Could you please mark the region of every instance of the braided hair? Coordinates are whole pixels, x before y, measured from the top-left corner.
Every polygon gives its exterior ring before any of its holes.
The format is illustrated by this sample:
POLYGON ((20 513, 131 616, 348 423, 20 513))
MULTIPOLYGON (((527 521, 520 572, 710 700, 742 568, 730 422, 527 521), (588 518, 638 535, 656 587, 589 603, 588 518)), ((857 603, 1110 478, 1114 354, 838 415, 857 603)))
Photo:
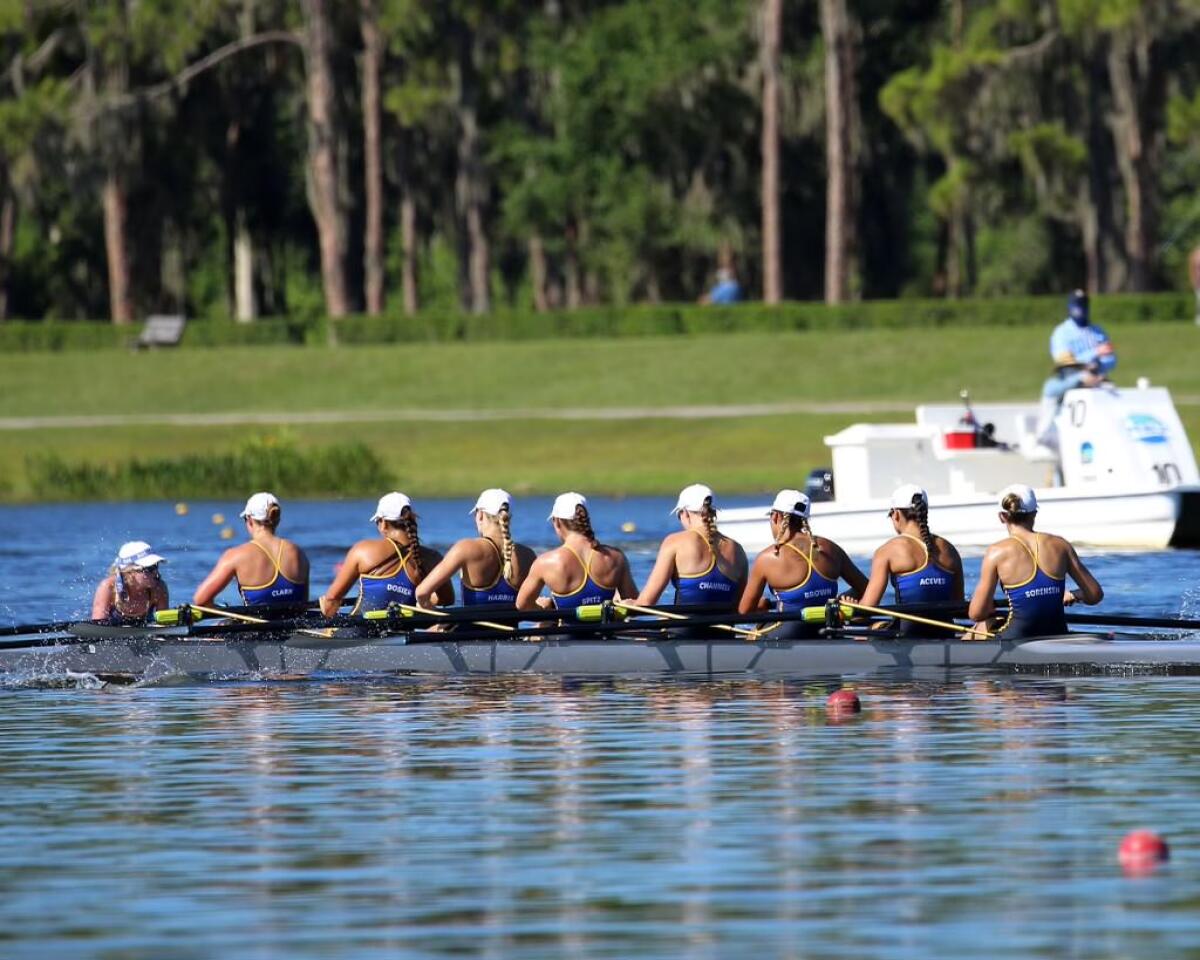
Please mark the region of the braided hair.
POLYGON ((1027 512, 1022 509, 1022 501, 1020 496, 1015 493, 1010 493, 1004 497, 1001 503, 1001 509, 1015 522, 1026 522, 1036 514, 1036 511, 1031 512, 1027 512))
POLYGON ((706 497, 699 513, 705 528, 705 538, 713 554, 717 553, 720 540, 720 534, 717 526, 716 511, 713 506, 711 497, 706 497))
POLYGON ((783 525, 778 536, 773 544, 774 555, 778 556, 782 546, 792 539, 797 532, 807 532, 807 521, 793 513, 780 514, 784 517, 783 525))
POLYGON ((912 509, 904 512, 917 521, 920 531, 921 537, 931 558, 933 558, 935 547, 934 539, 929 527, 928 518, 928 503, 926 499, 917 494, 912 497, 912 509))
POLYGON ((574 515, 571 519, 560 521, 568 531, 579 533, 589 542, 593 549, 597 547, 598 542, 591 524, 590 516, 585 506, 580 504, 575 507, 574 515))
POLYGON ((511 582, 514 570, 514 546, 510 529, 511 517, 508 505, 503 504, 496 517, 501 530, 502 546, 501 551, 503 562, 502 575, 505 580, 511 582))
POLYGON ((407 559, 411 562, 419 578, 423 578, 425 573, 422 556, 418 527, 418 517, 410 507, 405 507, 399 520, 395 521, 393 525, 406 534, 409 542, 409 551, 407 559))

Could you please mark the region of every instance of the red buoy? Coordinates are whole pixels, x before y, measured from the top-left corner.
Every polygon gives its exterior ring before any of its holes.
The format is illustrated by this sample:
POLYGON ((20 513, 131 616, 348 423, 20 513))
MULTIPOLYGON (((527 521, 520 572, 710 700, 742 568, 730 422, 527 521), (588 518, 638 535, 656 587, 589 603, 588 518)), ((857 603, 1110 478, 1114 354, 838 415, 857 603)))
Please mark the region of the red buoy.
POLYGON ((862 707, 860 699, 853 690, 843 688, 833 692, 827 697, 826 708, 828 712, 838 714, 847 714, 861 712, 862 707))
POLYGON ((1138 874, 1151 871, 1159 864, 1169 859, 1169 847, 1165 840, 1151 830, 1140 829, 1129 832, 1123 839, 1119 848, 1119 861, 1127 873, 1138 874))

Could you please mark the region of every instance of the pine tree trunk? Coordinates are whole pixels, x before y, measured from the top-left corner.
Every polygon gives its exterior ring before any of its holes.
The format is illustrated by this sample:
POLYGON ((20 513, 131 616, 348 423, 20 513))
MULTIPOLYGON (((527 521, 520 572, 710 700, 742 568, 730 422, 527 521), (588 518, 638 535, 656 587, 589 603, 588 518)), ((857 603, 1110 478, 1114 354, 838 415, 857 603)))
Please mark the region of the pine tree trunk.
POLYGON ((535 232, 530 237, 528 241, 528 251, 534 307, 537 312, 546 312, 549 308, 547 289, 548 279, 548 267, 544 244, 541 235, 535 232))
POLYGON ((362 89, 364 172, 365 196, 364 260, 366 307, 367 314, 377 315, 383 312, 385 304, 384 196, 382 145, 381 76, 385 46, 378 22, 375 0, 361 0, 361 30, 363 42, 362 89))
POLYGON ((238 322, 245 323, 253 322, 259 314, 255 285, 255 272, 256 259, 253 238, 247 222, 247 215, 244 208, 237 208, 234 218, 233 259, 235 315, 238 322))
POLYGON ((401 200, 400 218, 401 224, 401 237, 403 248, 402 273, 403 304, 405 315, 414 316, 419 309, 418 236, 416 206, 410 191, 405 187, 401 200))
POLYGON ((303 0, 306 28, 308 134, 308 184, 309 200, 316 224, 320 251, 321 272, 327 313, 331 317, 343 317, 350 311, 348 278, 346 266, 347 242, 346 213, 339 189, 337 120, 331 58, 333 41, 329 19, 329 0, 303 0))
POLYGON ((762 165, 762 220, 763 300, 769 304, 778 304, 783 296, 780 150, 779 127, 779 63, 782 32, 782 0, 763 0, 760 48, 761 67, 763 72, 761 161, 762 165))
POLYGON ((459 226, 460 290, 464 308, 475 314, 488 313, 491 308, 490 285, 490 248, 485 226, 484 207, 487 193, 481 156, 478 120, 479 81, 475 65, 475 38, 470 26, 460 22, 458 26, 458 109, 459 131, 457 154, 458 165, 455 195, 459 226))
POLYGON ((4 177, 0 175, 0 182, 3 186, 0 196, 0 323, 8 319, 8 282, 11 257, 14 245, 16 218, 16 204, 15 199, 4 177))
POLYGON ((856 82, 856 50, 846 0, 821 0, 821 21, 825 52, 826 144, 827 161, 825 297, 827 303, 839 303, 852 296, 851 283, 855 261, 858 188, 856 176, 859 121, 856 82))
POLYGON ((135 320, 131 292, 131 274, 127 238, 127 196, 123 180, 115 168, 110 167, 102 187, 102 203, 104 218, 104 228, 109 287, 110 315, 112 323, 118 325, 130 325, 135 320))

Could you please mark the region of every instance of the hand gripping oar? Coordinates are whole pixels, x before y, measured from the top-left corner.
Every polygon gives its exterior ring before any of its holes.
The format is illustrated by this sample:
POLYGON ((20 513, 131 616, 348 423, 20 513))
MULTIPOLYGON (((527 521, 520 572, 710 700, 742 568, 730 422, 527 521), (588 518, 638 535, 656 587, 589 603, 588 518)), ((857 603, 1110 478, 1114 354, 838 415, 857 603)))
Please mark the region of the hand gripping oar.
MULTIPOLYGON (((617 609, 674 621, 690 622, 691 618, 685 615, 654 608, 640 606, 623 601, 615 600, 612 605, 617 609)), ((758 630, 747 629, 725 624, 709 624, 708 627, 746 636, 756 641, 759 637, 758 630)))
MULTIPOLYGON (((841 607, 886 617, 905 620, 916 623, 948 630, 972 633, 975 637, 992 638, 996 634, 974 627, 968 628, 953 622, 937 620, 902 612, 898 610, 892 610, 866 605, 846 599, 838 601, 841 607)), ((823 618, 824 614, 824 608, 806 608, 806 614, 809 609, 820 610, 823 618)))

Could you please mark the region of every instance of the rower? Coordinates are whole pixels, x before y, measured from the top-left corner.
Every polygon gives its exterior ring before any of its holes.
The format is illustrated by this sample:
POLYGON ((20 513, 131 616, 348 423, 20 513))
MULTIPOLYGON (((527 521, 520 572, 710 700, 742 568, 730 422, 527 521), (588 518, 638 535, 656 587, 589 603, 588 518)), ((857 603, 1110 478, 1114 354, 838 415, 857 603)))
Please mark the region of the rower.
POLYGON ((1079 601, 1093 606, 1103 599, 1103 589, 1080 559, 1072 545, 1063 538, 1052 534, 1035 533, 1033 528, 1038 506, 1034 491, 1025 484, 1013 484, 1001 492, 999 521, 1007 528, 1008 536, 989 547, 982 561, 980 579, 970 604, 969 615, 980 629, 986 629, 995 611, 994 594, 998 582, 1009 600, 1009 615, 998 628, 997 635, 1005 640, 1065 634, 1067 629, 1064 607, 1079 601), (1077 586, 1075 591, 1066 590, 1065 578, 1069 574, 1077 586))
MULTIPOLYGON (((944 538, 931 533, 928 520, 929 506, 927 491, 917 485, 907 484, 896 489, 892 495, 888 516, 897 535, 878 548, 874 554, 869 581, 861 601, 864 605, 877 606, 883 599, 888 583, 892 584, 896 604, 962 601, 964 597, 962 561, 955 547, 944 538)), ((905 621, 900 624, 903 632, 909 633, 916 625, 905 621)))
MULTIPOLYGON (((417 588, 424 576, 443 559, 440 553, 420 543, 417 515, 409 498, 401 492, 391 492, 380 499, 370 520, 377 526, 379 537, 359 541, 349 549, 331 585, 319 600, 321 612, 326 617, 334 617, 356 577, 359 585, 359 600, 352 613, 357 614, 386 609, 392 604, 415 605, 417 588)), ((454 599, 453 589, 447 581, 430 595, 437 604, 450 605, 454 599)))
MULTIPOLYGON (((841 547, 829 539, 813 535, 810 525, 811 505, 809 497, 798 490, 786 489, 778 493, 768 515, 774 543, 759 554, 750 569, 747 583, 737 610, 742 614, 773 608, 763 598, 764 589, 769 586, 775 596, 773 609, 794 614, 807 607, 819 607, 838 596, 838 580, 846 581, 854 598, 861 596, 867 587, 867 579, 841 547)), ((772 639, 799 639, 819 636, 821 625, 794 620, 785 623, 769 632, 772 639)))
POLYGON ((291 541, 280 537, 276 533, 281 517, 281 506, 276 497, 268 492, 258 492, 249 498, 240 516, 244 520, 249 541, 226 551, 196 591, 192 602, 197 605, 210 605, 230 582, 236 579, 243 602, 248 605, 277 606, 291 606, 307 603, 309 587, 309 562, 303 550, 291 541))
POLYGON ((91 619, 98 621, 128 622, 145 620, 157 610, 165 610, 169 605, 168 589, 159 572, 159 566, 167 561, 152 550, 149 544, 143 541, 130 541, 121 546, 108 574, 97 587, 92 604, 91 619))
POLYGON ((438 564, 431 569, 416 589, 416 602, 423 606, 429 606, 439 588, 448 583, 455 574, 460 574, 463 606, 514 606, 518 590, 537 556, 532 549, 513 540, 511 534, 511 497, 504 489, 492 488, 481 492, 472 510, 478 536, 457 541, 438 564))
POLYGON ((563 545, 539 556, 533 563, 518 593, 516 604, 519 609, 550 608, 574 610, 581 606, 605 603, 619 596, 630 597, 638 595, 625 553, 617 548, 599 543, 593 530, 586 498, 576 492, 558 495, 548 518, 563 545), (539 596, 544 587, 550 591, 550 597, 539 596))
POLYGON ((635 604, 646 606, 657 604, 668 584, 675 584, 675 604, 696 604, 717 605, 724 610, 734 610, 746 584, 748 561, 741 545, 718 531, 713 490, 697 482, 683 489, 671 513, 679 519, 682 530, 668 535, 662 542, 654 567, 635 604))

